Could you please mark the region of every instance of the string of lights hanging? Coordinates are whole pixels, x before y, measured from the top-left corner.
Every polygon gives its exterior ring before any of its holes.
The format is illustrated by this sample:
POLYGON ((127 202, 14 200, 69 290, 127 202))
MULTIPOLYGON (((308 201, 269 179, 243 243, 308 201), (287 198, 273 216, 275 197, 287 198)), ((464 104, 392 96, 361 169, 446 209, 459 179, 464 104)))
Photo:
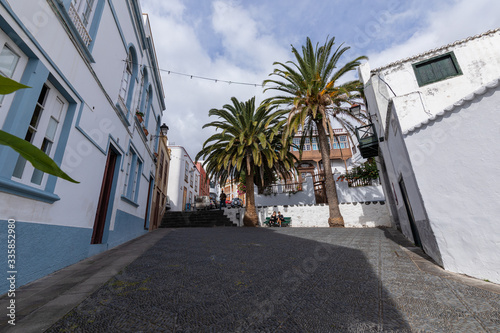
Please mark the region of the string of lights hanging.
POLYGON ((163 72, 167 72, 168 74, 172 74, 189 77, 192 79, 194 78, 199 79, 211 81, 214 81, 215 83, 220 82, 231 84, 243 85, 259 87, 263 87, 263 85, 261 84, 250 83, 244 82, 233 81, 217 79, 205 77, 189 74, 181 73, 169 70, 162 69, 158 69, 163 72))
MULTIPOLYGON (((258 87, 263 87, 263 84, 252 83, 235 81, 225 80, 213 78, 206 77, 197 75, 182 73, 170 70, 164 69, 157 69, 161 72, 165 72, 170 75, 170 74, 182 76, 198 79, 206 80, 208 81, 212 81, 216 83, 220 82, 225 83, 231 84, 242 85, 258 87)), ((142 67, 146 67, 151 69, 153 67, 142 64, 144 65, 139 65, 142 67)), ((126 62, 126 59, 122 61, 126 62)))

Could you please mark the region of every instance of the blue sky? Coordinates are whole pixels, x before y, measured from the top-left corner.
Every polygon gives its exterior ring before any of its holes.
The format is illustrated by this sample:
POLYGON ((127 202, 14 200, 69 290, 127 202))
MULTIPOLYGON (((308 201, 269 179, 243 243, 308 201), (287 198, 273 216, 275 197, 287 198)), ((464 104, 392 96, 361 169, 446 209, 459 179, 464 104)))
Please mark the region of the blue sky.
MULTIPOLYGON (((221 80, 261 84, 273 70, 273 61, 284 62, 291 59, 290 44, 300 48, 309 36, 314 43, 323 43, 328 36, 335 36, 337 44, 344 43, 352 48, 345 54, 345 61, 363 54, 369 57, 370 66, 374 68, 471 36, 500 27, 500 2, 496 0, 404 0, 354 0, 348 1, 330 0, 199 0, 141 0, 143 12, 149 15, 160 69, 221 80)), ((206 123, 215 120, 208 117, 208 111, 212 108, 220 108, 234 96, 243 102, 255 95, 259 103, 264 97, 261 87, 225 83, 199 79, 162 72, 167 108, 162 119, 170 128, 168 136, 171 144, 184 146, 193 159, 212 132, 201 127, 206 123)))

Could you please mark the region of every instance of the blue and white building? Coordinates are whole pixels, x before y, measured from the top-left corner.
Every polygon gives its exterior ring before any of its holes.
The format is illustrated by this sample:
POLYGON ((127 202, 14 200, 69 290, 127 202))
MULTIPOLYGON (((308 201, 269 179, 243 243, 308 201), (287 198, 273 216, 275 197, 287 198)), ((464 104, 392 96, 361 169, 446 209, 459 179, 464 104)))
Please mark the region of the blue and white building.
MULTIPOLYGON (((152 191, 155 177, 154 153, 157 148, 161 117, 165 106, 163 89, 147 15, 143 15, 138 0, 18 0, 14 1, 0 0, 0 73, 31 87, 9 95, 0 96, 0 129, 32 142, 43 150, 74 179, 81 183, 76 184, 42 173, 8 147, 0 145, 0 245, 7 250, 7 220, 15 219, 17 287, 25 284, 85 258, 123 243, 147 232, 150 220, 152 191), (136 112, 143 113, 141 121, 136 112)), ((7 291, 6 279, 2 279, 0 294, 7 291)), ((0 259, 2 267, 6 267, 7 255, 0 259)))

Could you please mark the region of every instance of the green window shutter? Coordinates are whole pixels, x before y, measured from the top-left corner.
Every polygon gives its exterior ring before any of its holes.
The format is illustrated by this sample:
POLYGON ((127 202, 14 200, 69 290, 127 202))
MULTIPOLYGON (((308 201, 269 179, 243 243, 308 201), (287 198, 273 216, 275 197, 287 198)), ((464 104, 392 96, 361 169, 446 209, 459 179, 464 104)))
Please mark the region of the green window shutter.
POLYGON ((452 52, 436 57, 414 64, 413 65, 414 70, 419 86, 423 86, 432 83, 440 81, 454 76, 461 75, 462 73, 453 52, 452 52))

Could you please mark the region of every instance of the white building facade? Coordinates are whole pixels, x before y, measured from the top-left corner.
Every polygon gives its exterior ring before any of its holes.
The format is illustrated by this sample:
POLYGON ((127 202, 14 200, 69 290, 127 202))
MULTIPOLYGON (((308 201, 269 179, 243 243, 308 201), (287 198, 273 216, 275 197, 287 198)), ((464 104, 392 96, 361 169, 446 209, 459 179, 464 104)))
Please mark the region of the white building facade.
POLYGON ((199 195, 199 190, 200 174, 191 158, 185 149, 181 146, 169 146, 171 153, 171 161, 168 182, 168 194, 172 211, 178 211, 193 210, 194 198, 199 195))
MULTIPOLYGON (((165 105, 163 91, 147 17, 143 15, 138 0, 110 1, 58 0, 36 1, 20 0, 12 1, 0 0, 0 72, 30 87, 2 97, 0 109, 0 129, 31 142, 43 150, 74 179, 81 183, 76 184, 42 173, 8 147, 0 146, 0 219, 2 239, 6 239, 6 223, 9 218, 15 220, 17 240, 16 254, 17 286, 22 285, 95 254, 125 242, 147 232, 150 216, 151 194, 155 175, 154 154, 157 144, 160 122, 165 105), (136 112, 143 114, 142 122, 136 117, 136 112)), ((6 292, 6 283, 2 280, 0 293, 6 292)))
POLYGON ((360 77, 364 84, 369 113, 374 123, 379 143, 379 158, 384 189, 394 221, 404 235, 420 247, 445 269, 500 283, 500 223, 498 219, 500 212, 500 178, 500 160, 496 143, 500 138, 498 129, 500 125, 500 29, 496 29, 371 71, 367 62, 360 67, 360 77))

